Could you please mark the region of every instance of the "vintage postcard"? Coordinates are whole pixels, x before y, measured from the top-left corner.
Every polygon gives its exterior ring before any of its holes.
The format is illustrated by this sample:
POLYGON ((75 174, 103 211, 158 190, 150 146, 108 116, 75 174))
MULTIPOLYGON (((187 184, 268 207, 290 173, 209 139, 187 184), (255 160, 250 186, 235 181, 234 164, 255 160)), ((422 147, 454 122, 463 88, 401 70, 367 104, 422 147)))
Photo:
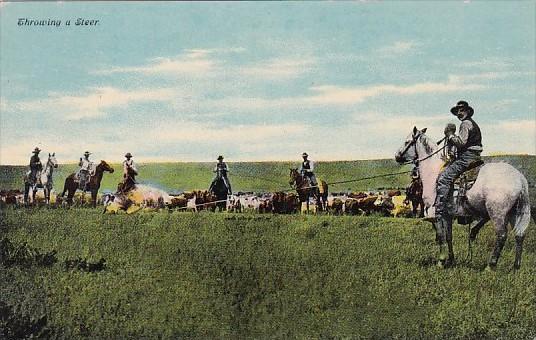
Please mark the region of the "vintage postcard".
POLYGON ((464 1, 339 1, 270 2, 92 1, 0 2, 0 338, 109 339, 272 339, 536 339, 536 1, 464 1))

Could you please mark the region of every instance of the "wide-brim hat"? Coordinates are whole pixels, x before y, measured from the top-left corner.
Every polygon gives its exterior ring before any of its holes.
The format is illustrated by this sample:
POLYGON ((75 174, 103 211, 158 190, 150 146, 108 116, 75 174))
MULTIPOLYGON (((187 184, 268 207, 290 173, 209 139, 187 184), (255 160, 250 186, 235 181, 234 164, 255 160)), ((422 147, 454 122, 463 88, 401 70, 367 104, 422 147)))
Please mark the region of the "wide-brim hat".
POLYGON ((473 108, 469 106, 469 104, 465 101, 458 101, 456 105, 450 109, 450 112, 455 115, 457 115, 458 111, 461 110, 468 112, 468 115, 471 116, 475 113, 474 112, 473 108))
POLYGON ((37 147, 35 147, 35 149, 31 152, 34 153, 38 153, 42 150, 37 147))
POLYGON ((223 159, 225 158, 221 155, 219 155, 217 159, 218 160, 223 159))
POLYGON ((302 155, 302 157, 308 157, 308 154, 305 152, 303 152, 302 155))
POLYGON ((124 157, 130 158, 131 156, 132 158, 132 154, 129 152, 127 152, 124 157))
POLYGON ((92 154, 88 151, 86 151, 85 150, 84 155, 90 155, 92 154))

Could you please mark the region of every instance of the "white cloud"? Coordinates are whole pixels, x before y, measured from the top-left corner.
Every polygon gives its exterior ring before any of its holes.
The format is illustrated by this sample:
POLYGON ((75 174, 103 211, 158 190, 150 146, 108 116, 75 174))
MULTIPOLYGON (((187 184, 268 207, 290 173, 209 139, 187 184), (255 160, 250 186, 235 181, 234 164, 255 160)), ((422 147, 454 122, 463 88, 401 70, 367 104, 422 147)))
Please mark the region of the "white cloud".
POLYGON ((390 45, 384 46, 378 49, 378 53, 384 56, 389 56, 405 54, 415 51, 417 47, 422 45, 413 41, 398 41, 390 45))
POLYGON ((106 115, 108 109, 117 108, 124 108, 133 103, 159 101, 166 101, 172 99, 176 93, 170 89, 148 89, 124 90, 111 87, 98 87, 88 89, 89 93, 82 95, 75 95, 56 93, 50 93, 49 97, 44 99, 14 103, 10 103, 9 107, 16 110, 29 111, 36 111, 61 114, 64 119, 71 120, 78 120, 86 118, 93 118, 106 115))
POLYGON ((237 53, 245 52, 245 48, 237 47, 234 48, 195 49, 186 49, 182 54, 172 58, 166 57, 158 57, 149 60, 147 64, 139 66, 118 66, 106 69, 96 71, 93 73, 107 75, 117 73, 137 73, 147 75, 153 75, 157 74, 164 75, 205 75, 215 71, 222 62, 212 57, 216 54, 237 53))
POLYGON ((278 58, 270 60, 264 61, 252 66, 239 67, 239 72, 243 75, 249 77, 275 79, 282 79, 296 77, 311 70, 315 62, 312 58, 293 59, 289 58, 278 58))
POLYGON ((307 99, 313 103, 320 104, 351 104, 360 103, 371 97, 386 95, 412 95, 424 93, 438 93, 462 91, 468 91, 481 90, 485 88, 484 86, 476 83, 462 83, 455 77, 449 76, 448 82, 430 82, 418 83, 410 85, 394 85, 390 84, 355 87, 323 86, 313 87, 310 89, 318 93, 307 99))

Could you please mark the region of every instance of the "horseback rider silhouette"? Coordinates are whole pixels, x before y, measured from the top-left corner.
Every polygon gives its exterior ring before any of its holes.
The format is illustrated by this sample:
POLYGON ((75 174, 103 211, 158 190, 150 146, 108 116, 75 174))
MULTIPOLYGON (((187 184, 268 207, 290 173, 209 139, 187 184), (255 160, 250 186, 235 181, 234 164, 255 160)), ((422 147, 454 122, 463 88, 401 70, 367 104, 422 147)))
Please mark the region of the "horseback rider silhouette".
POLYGON ((219 179, 221 178, 227 188, 228 194, 231 195, 232 193, 231 185, 229 180, 227 176, 229 170, 225 162, 223 162, 224 157, 221 155, 217 158, 218 162, 213 171, 216 175, 211 184, 209 188, 209 192, 212 192, 214 187, 219 179))
POLYGON ((128 191, 134 187, 136 183, 135 178, 138 174, 137 168, 134 162, 131 158, 132 158, 132 154, 128 151, 125 155, 125 159, 122 164, 123 164, 123 181, 121 185, 121 191, 125 192, 128 191))
POLYGON ((32 151, 33 155, 31 156, 29 165, 30 169, 29 180, 30 178, 30 183, 35 184, 38 182, 43 166, 40 160, 39 155, 39 154, 41 150, 37 147, 34 147, 36 148, 32 151))

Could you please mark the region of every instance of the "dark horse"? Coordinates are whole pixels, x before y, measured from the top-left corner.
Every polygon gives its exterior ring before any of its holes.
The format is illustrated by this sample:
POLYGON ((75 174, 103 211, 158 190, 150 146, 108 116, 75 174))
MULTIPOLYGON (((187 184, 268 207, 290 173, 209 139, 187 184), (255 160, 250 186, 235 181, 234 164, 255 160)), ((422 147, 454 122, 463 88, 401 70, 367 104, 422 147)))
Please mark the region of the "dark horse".
POLYGON ((406 196, 407 196, 406 200, 411 202, 412 206, 412 216, 417 218, 417 210, 419 210, 418 217, 424 217, 424 211, 423 190, 423 186, 422 181, 418 178, 413 178, 412 181, 406 190, 406 196))
POLYGON ((305 176, 301 174, 296 168, 290 168, 290 178, 289 183, 291 186, 295 186, 297 193, 299 197, 300 204, 305 202, 307 206, 307 211, 309 211, 309 198, 314 197, 316 201, 317 207, 320 211, 325 211, 327 207, 328 187, 327 183, 322 180, 318 180, 318 186, 311 186, 309 179, 305 176))
POLYGON ((220 212, 226 210, 226 203, 228 196, 228 189, 221 174, 222 173, 218 171, 217 177, 214 185, 211 186, 210 192, 216 196, 216 206, 220 212))
MULTIPOLYGON (((87 183, 86 188, 88 188, 91 194, 92 200, 92 206, 96 208, 97 193, 100 187, 104 172, 106 171, 112 173, 114 172, 114 169, 103 160, 96 166, 95 175, 91 177, 89 182, 87 183)), ((60 195, 62 198, 67 191, 67 202, 70 206, 73 202, 73 198, 75 193, 79 186, 79 181, 75 177, 75 173, 71 173, 65 180, 64 188, 62 194, 60 195)))

